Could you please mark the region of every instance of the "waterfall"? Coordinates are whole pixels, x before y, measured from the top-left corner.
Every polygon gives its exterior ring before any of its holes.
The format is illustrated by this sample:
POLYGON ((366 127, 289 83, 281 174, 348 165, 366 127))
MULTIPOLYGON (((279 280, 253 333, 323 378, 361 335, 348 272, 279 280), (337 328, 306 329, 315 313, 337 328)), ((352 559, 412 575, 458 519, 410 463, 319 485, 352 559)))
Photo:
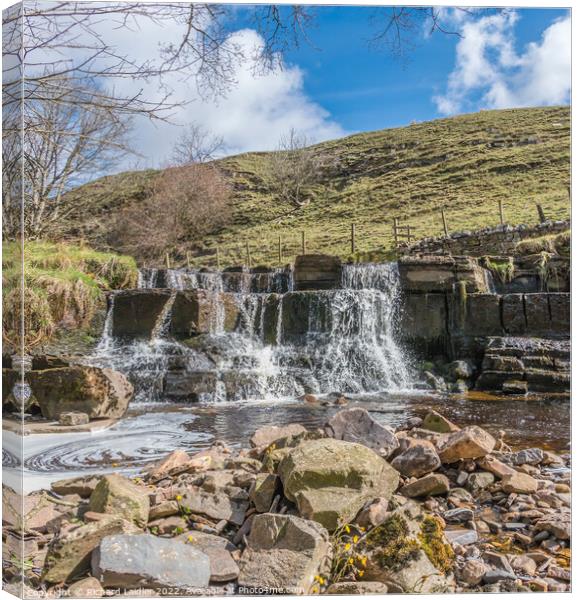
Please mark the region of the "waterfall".
POLYGON ((110 297, 108 314, 102 338, 91 360, 91 364, 110 367, 125 373, 135 386, 135 402, 250 400, 295 398, 305 392, 359 394, 403 391, 411 388, 410 361, 396 340, 395 327, 398 320, 401 300, 398 269, 392 264, 343 265, 341 289, 304 292, 292 292, 292 271, 288 269, 216 272, 187 269, 142 270, 139 279, 140 288, 167 287, 174 290, 157 320, 150 340, 125 341, 113 339, 114 294, 110 297), (170 337, 170 328, 173 306, 178 293, 187 290, 205 290, 207 294, 203 297, 208 314, 207 331, 183 343, 170 337))

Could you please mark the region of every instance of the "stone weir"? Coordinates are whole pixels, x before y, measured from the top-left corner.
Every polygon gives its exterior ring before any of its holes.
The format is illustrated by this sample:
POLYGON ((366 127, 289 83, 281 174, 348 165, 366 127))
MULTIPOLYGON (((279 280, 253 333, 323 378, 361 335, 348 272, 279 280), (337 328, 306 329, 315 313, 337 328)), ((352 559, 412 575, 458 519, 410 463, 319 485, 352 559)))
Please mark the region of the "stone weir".
POLYGON ((105 334, 92 363, 102 366, 111 366, 125 373, 134 385, 137 401, 163 400, 188 401, 293 398, 305 393, 363 393, 408 391, 420 378, 414 368, 416 360, 437 362, 467 361, 469 372, 462 376, 467 387, 521 393, 528 391, 566 391, 569 385, 569 305, 568 281, 562 270, 546 271, 519 258, 511 276, 501 280, 478 259, 469 257, 432 256, 402 257, 398 263, 346 265, 327 255, 298 256, 293 269, 233 269, 222 272, 183 270, 148 270, 141 273, 139 289, 116 292, 111 299, 105 334))
POLYGON ((216 272, 190 270, 146 270, 141 273, 139 289, 119 291, 111 295, 105 334, 90 362, 99 366, 112 366, 127 375, 135 387, 136 401, 196 401, 294 398, 306 393, 365 393, 407 390, 411 384, 410 362, 398 341, 400 298, 399 277, 396 265, 343 266, 334 257, 308 255, 297 258, 294 269, 238 269, 216 272))
POLYGON ((481 266, 482 258, 422 255, 413 257, 404 257, 399 260, 399 270, 404 299, 401 324, 402 340, 423 359, 430 360, 441 355, 449 360, 469 359, 476 374, 476 389, 495 390, 516 393, 529 391, 544 392, 569 391, 570 303, 568 268, 546 270, 528 258, 509 259, 512 267, 506 278, 481 266))

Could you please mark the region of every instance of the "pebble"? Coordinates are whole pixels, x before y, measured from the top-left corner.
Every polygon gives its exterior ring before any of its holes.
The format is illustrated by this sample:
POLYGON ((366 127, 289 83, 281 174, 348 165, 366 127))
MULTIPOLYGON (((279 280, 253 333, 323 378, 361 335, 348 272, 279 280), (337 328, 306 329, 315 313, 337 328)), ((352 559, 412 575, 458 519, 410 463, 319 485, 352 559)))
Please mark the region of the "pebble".
POLYGON ((443 514, 443 518, 444 518, 446 522, 454 523, 471 521, 474 517, 474 514, 472 510, 467 508, 456 508, 448 511, 443 514))
POLYGON ((503 570, 499 569, 493 569, 484 574, 483 579, 484 583, 490 584, 498 582, 504 580, 513 580, 516 578, 515 574, 508 571, 503 570))
POLYGON ((476 531, 472 530, 461 529, 455 530, 448 529, 444 532, 447 539, 452 545, 459 544, 463 546, 474 543, 478 541, 478 535, 476 531))

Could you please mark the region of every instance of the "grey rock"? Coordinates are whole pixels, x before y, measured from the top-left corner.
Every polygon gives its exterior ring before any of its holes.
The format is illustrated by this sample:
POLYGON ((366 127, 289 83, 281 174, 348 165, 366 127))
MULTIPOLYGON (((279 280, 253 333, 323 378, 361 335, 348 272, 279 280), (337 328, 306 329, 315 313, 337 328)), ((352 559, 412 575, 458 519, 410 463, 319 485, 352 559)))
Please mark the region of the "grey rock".
POLYGON ((254 517, 250 534, 240 562, 240 571, 238 579, 239 593, 288 593, 301 595, 309 592, 314 584, 314 576, 329 566, 331 547, 329 535, 325 528, 318 523, 290 515, 265 513, 254 517))
POLYGON ((250 442, 253 447, 266 447, 279 440, 284 438, 296 436, 306 432, 307 430, 302 425, 294 423, 280 427, 276 426, 267 426, 257 429, 250 439, 250 442))
POLYGON ((516 579, 516 575, 508 571, 497 569, 494 569, 487 571, 483 577, 483 582, 487 584, 493 584, 505 580, 512 580, 516 579))
POLYGON ((451 523, 455 523, 471 521, 474 517, 474 513, 471 509, 465 508, 457 508, 447 511, 443 514, 443 518, 446 522, 451 523))
POLYGON ((144 588, 156 589, 169 588, 175 591, 180 589, 187 594, 194 594, 194 590, 203 590, 208 587, 210 576, 210 563, 207 555, 193 547, 178 541, 157 537, 149 534, 135 535, 115 535, 104 538, 92 557, 92 573, 106 587, 115 587, 127 589, 144 588))
POLYGON ((365 445, 385 457, 389 456, 398 448, 399 443, 392 429, 377 422, 369 415, 368 411, 362 408, 352 408, 341 410, 330 419, 325 426, 326 434, 336 439, 365 445))
POLYGON ((493 484, 495 480, 495 476, 489 472, 480 471, 470 474, 467 480, 466 487, 471 493, 475 494, 487 487, 493 484))
POLYGON ((544 457, 544 453, 542 449, 538 448, 530 448, 515 452, 510 455, 510 463, 517 466, 526 464, 533 465, 538 465, 543 461, 544 457))
POLYGON ((441 466, 441 462, 433 444, 425 440, 415 440, 410 447, 405 450, 398 455, 391 461, 391 465, 401 473, 404 477, 420 477, 435 470, 441 466))
POLYGON ((362 595, 385 594, 389 591, 387 585, 383 583, 374 581, 345 581, 330 585, 326 592, 328 595, 362 595))
POLYGON ((223 492, 209 493, 198 487, 190 487, 181 500, 181 505, 195 514, 200 514, 216 520, 226 520, 234 524, 239 526, 243 523, 248 506, 248 501, 244 500, 236 500, 231 498, 223 492))
POLYGON ((478 542, 478 533, 474 530, 470 530, 462 528, 458 528, 453 529, 447 528, 445 531, 445 536, 452 545, 458 544, 464 546, 478 542))

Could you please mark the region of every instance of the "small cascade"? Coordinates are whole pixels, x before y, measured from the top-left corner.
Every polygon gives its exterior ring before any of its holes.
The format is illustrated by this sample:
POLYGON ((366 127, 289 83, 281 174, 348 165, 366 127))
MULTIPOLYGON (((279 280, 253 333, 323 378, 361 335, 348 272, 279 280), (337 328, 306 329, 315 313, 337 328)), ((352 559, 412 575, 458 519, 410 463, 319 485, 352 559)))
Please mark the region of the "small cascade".
POLYGON ((396 339, 395 330, 400 308, 400 287, 397 265, 391 264, 345 265, 342 270, 342 289, 292 293, 292 270, 279 269, 262 272, 231 271, 222 273, 187 269, 142 270, 138 281, 142 289, 167 288, 174 290, 158 318, 150 340, 127 341, 113 339, 112 334, 114 295, 110 299, 104 334, 91 360, 91 364, 110 367, 125 373, 135 386, 135 402, 183 401, 262 400, 293 398, 307 392, 323 394, 333 392, 360 394, 409 390, 411 386, 410 363, 396 339), (209 323, 206 332, 182 342, 169 336, 173 306, 178 293, 183 290, 202 290, 213 292, 208 298, 209 323))

